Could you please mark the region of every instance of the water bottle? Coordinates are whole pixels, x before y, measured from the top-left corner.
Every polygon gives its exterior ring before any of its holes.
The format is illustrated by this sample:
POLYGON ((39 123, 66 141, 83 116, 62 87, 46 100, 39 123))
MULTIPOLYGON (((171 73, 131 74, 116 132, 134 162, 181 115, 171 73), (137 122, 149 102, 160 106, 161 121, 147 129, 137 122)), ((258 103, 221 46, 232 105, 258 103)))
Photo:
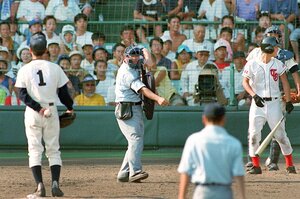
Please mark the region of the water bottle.
POLYGON ((98 17, 99 17, 99 21, 104 21, 104 18, 102 14, 100 13, 98 17))

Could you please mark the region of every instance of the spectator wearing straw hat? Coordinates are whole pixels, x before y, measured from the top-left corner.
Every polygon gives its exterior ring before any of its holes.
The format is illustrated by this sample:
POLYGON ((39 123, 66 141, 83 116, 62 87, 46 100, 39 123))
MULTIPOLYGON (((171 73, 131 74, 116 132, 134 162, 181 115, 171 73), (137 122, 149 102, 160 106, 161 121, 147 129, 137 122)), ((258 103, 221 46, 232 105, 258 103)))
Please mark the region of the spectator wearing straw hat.
POLYGON ((103 97, 103 96, 100 95, 95 93, 96 89, 96 85, 98 84, 99 80, 95 80, 90 74, 87 74, 83 79, 80 84, 82 87, 82 93, 79 95, 75 97, 74 101, 76 105, 81 106, 105 106, 105 101, 103 97))

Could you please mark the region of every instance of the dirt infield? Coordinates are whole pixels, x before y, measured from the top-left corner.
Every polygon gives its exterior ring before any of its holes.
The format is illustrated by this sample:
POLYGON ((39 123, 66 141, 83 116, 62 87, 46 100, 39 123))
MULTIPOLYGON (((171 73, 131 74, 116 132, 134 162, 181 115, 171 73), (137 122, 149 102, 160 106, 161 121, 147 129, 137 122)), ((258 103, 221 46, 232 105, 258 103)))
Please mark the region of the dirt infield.
MULTIPOLYGON (((68 158, 64 160, 64 165, 61 175, 61 188, 65 194, 65 198, 126 198, 131 199, 135 198, 156 199, 172 199, 177 198, 179 176, 176 170, 178 165, 179 157, 156 158, 158 157, 143 157, 144 170, 149 172, 149 178, 142 183, 116 183, 116 175, 122 160, 121 156, 113 158, 68 158)), ((299 174, 293 175, 287 175, 284 170, 284 164, 280 163, 281 170, 276 172, 269 172, 264 170, 262 175, 246 175, 246 192, 247 198, 256 199, 270 198, 275 199, 279 199, 283 198, 294 199, 299 198, 300 192, 300 170, 296 169, 299 174)), ((35 186, 33 178, 30 170, 27 166, 27 158, 10 158, 0 159, 0 169, 1 173, 0 190, 0 198, 26 198, 26 195, 34 191, 35 186)), ((50 188, 50 171, 48 167, 43 166, 43 175, 48 198, 50 198, 51 191, 50 188)), ((189 189, 189 199, 192 195, 194 186, 192 184, 189 189)), ((299 162, 297 158, 296 168, 300 168, 299 162)), ((47 165, 46 160, 43 164, 47 165)))

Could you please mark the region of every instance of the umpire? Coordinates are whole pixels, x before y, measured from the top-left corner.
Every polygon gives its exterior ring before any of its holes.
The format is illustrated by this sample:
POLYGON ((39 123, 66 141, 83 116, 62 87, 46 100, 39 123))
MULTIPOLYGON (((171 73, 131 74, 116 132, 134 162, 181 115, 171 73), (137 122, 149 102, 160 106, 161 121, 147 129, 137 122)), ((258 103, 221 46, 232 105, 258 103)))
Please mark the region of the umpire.
POLYGON ((116 89, 115 87, 116 98, 115 102, 117 103, 115 113, 119 127, 127 140, 128 146, 125 156, 117 177, 118 182, 139 182, 144 179, 148 178, 148 173, 142 171, 141 157, 143 148, 144 130, 144 125, 142 111, 142 102, 139 94, 141 94, 155 101, 160 105, 164 106, 169 104, 167 100, 157 95, 147 88, 141 80, 140 73, 140 68, 143 67, 143 62, 148 65, 152 64, 150 55, 147 49, 139 47, 135 45, 131 45, 125 49, 125 57, 123 62, 118 71, 116 79, 116 89))

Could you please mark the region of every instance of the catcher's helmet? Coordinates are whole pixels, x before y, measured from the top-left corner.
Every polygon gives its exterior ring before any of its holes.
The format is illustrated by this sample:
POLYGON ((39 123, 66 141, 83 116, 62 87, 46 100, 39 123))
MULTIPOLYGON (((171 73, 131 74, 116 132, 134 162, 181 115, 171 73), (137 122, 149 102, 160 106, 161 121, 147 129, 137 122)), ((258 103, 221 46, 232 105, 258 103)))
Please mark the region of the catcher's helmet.
POLYGON ((125 55, 128 56, 139 55, 143 55, 142 48, 141 48, 137 45, 132 45, 128 46, 125 50, 125 55))
POLYGON ((279 39, 280 38, 282 37, 282 33, 278 26, 273 25, 271 26, 265 30, 264 35, 266 36, 270 36, 267 34, 273 34, 271 33, 276 34, 277 34, 279 39))
POLYGON ((260 46, 262 51, 265 53, 270 54, 272 54, 274 51, 274 47, 279 45, 279 44, 278 40, 274 37, 267 37, 263 38, 263 39, 260 46))

